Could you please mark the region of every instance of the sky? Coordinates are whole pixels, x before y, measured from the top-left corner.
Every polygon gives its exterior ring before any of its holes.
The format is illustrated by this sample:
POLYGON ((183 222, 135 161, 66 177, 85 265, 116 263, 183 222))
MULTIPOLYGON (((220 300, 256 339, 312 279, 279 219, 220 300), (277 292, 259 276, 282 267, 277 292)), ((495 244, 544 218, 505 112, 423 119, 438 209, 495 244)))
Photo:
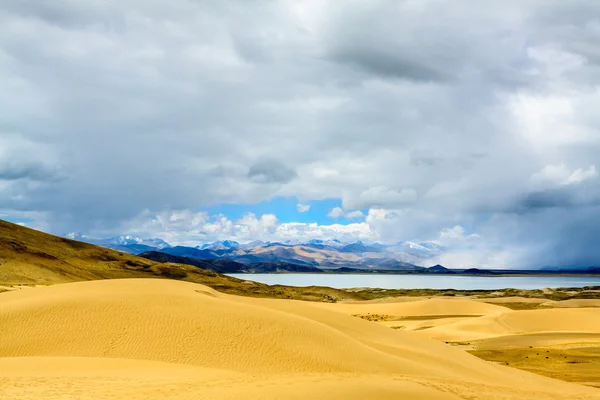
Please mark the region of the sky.
POLYGON ((332 239, 382 242, 437 240, 455 250, 447 254, 447 264, 504 267, 600 265, 600 2, 593 0, 393 0, 200 1, 196 0, 1 0, 0 11, 0 217, 59 235, 77 231, 95 237, 129 234, 161 238, 175 244, 193 245, 219 239, 239 240, 332 239))

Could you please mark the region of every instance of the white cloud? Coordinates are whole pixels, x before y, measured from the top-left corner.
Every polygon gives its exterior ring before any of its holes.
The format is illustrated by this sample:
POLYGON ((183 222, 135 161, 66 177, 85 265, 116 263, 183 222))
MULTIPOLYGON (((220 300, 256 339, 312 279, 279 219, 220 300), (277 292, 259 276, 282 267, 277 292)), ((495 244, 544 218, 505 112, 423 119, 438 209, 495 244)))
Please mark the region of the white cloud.
POLYGON ((525 139, 536 153, 543 154, 562 146, 568 147, 580 145, 598 144, 597 123, 591 115, 592 110, 600 108, 600 89, 590 90, 586 89, 580 90, 569 89, 571 82, 560 81, 554 85, 554 92, 538 92, 521 91, 511 96, 508 106, 512 113, 518 135, 525 139))
POLYGON ((371 229, 369 225, 365 223, 355 223, 343 225, 341 224, 321 225, 314 223, 284 223, 279 225, 275 233, 275 238, 278 240, 297 239, 301 240, 318 239, 337 239, 343 241, 354 241, 358 240, 371 241, 375 241, 379 239, 378 233, 371 229))
POLYGON ((348 211, 348 212, 343 209, 344 208, 339 207, 335 207, 328 212, 328 217, 335 219, 343 218, 350 219, 357 219, 364 218, 365 216, 360 210, 348 211))
POLYGON ((405 213, 400 210, 391 210, 379 208, 373 208, 369 209, 367 219, 366 217, 366 222, 370 223, 374 223, 379 221, 390 220, 395 220, 405 213))
POLYGON ((327 216, 334 219, 338 219, 344 216, 345 214, 344 210, 340 207, 335 207, 328 212, 327 216))
POLYGON ((475 239, 481 237, 477 234, 472 234, 466 235, 465 230, 462 226, 458 225, 451 228, 447 228, 443 229, 440 233, 440 239, 444 240, 461 241, 475 239))
POLYGON ((296 207, 298 212, 301 213, 303 213, 309 211, 311 207, 310 205, 306 205, 298 203, 296 207))
POLYGON ((571 170, 563 163, 555 165, 547 165, 539 172, 533 174, 530 179, 532 184, 535 189, 544 189, 553 186, 561 186, 578 185, 585 181, 593 179, 598 176, 595 165, 591 165, 587 169, 579 168, 571 170))
POLYGON ((359 210, 354 210, 356 211, 351 211, 347 213, 346 213, 345 217, 348 219, 358 219, 363 218, 365 217, 364 213, 359 210))
POLYGON ((266 214, 259 216, 249 212, 236 220, 231 220, 222 215, 209 216, 206 212, 195 212, 188 210, 177 210, 154 213, 146 211, 125 223, 115 231, 96 230, 90 233, 91 237, 100 238, 124 233, 137 235, 146 238, 160 238, 172 244, 194 246, 200 243, 226 239, 247 242, 259 239, 264 240, 276 241, 294 239, 302 240, 319 239, 337 239, 345 241, 365 240, 369 241, 378 239, 379 235, 366 223, 320 225, 316 223, 301 223, 297 222, 281 223, 274 214, 266 214))
POLYGON ((399 190, 384 186, 374 186, 362 192, 357 196, 347 193, 343 200, 343 204, 344 208, 355 209, 362 209, 376 207, 390 208, 415 202, 417 198, 417 194, 415 190, 411 188, 406 188, 399 190))
POLYGON ((546 46, 530 47, 527 48, 527 54, 531 60, 536 61, 528 72, 535 75, 543 75, 555 78, 559 78, 568 71, 578 69, 584 66, 587 62, 586 58, 580 55, 559 49, 555 46, 545 45, 546 46))
POLYGON ((598 176, 595 165, 591 165, 588 169, 584 170, 580 168, 576 169, 567 179, 565 183, 567 185, 575 184, 579 184, 587 180, 595 178, 598 176))

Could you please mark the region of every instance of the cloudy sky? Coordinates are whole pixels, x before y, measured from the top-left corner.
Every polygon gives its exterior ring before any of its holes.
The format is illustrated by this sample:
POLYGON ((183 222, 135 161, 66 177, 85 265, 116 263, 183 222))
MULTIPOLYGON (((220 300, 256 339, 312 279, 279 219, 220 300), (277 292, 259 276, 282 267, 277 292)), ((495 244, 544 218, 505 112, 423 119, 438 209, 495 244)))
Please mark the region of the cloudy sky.
POLYGON ((600 4, 595 0, 394 0, 336 1, 64 0, 0 0, 0 217, 53 233, 79 232, 98 237, 129 233, 190 245, 225 238, 247 241, 255 239, 333 238, 391 243, 403 240, 437 240, 455 248, 446 261, 451 265, 506 267, 600 264, 600 4))

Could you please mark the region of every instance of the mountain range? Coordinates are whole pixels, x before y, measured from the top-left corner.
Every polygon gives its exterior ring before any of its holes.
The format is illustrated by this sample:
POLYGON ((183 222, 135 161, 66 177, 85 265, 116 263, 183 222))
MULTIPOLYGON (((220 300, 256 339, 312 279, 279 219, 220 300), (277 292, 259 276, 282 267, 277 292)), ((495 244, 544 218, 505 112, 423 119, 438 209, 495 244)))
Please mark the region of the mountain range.
MULTIPOLYGON (((411 271, 421 269, 425 265, 431 265, 433 260, 446 249, 437 242, 401 242, 390 245, 377 243, 351 242, 342 242, 338 240, 323 240, 315 239, 304 242, 296 241, 272 242, 256 241, 244 244, 231 240, 224 240, 192 246, 173 246, 161 239, 146 239, 131 235, 127 235, 101 239, 94 239, 85 235, 72 233, 66 236, 70 239, 82 241, 135 255, 150 255, 156 258, 156 253, 193 260, 227 260, 248 266, 261 263, 282 263, 308 267, 317 267, 321 270, 334 270, 340 268, 367 270, 394 270, 411 271)), ((217 267, 212 268, 217 272, 221 271, 217 267)))

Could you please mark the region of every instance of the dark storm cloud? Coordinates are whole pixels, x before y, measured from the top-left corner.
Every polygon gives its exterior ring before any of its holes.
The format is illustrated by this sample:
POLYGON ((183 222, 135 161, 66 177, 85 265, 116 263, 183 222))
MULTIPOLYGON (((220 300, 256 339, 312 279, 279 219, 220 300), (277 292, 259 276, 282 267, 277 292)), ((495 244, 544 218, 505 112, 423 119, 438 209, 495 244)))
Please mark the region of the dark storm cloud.
POLYGON ((297 177, 297 173, 292 169, 287 167, 280 162, 272 160, 264 160, 250 166, 247 174, 249 179, 254 182, 261 183, 276 183, 285 184, 297 177))
POLYGON ((423 64, 416 63, 412 60, 405 60, 394 54, 386 54, 368 46, 365 49, 355 45, 345 49, 339 49, 333 55, 333 59, 339 62, 353 64, 367 71, 383 77, 401 78, 419 81, 448 81, 452 77, 440 71, 437 71, 423 64))
POLYGON ((116 232, 145 210, 199 209, 216 203, 252 203, 278 196, 297 196, 301 202, 340 197, 346 205, 386 204, 387 211, 374 210, 364 222, 385 241, 438 238, 442 230, 464 223, 480 234, 481 251, 509 253, 511 265, 563 263, 600 260, 600 249, 589 245, 585 232, 597 233, 594 214, 600 179, 581 175, 599 163, 600 145, 598 108, 599 50, 598 2, 592 0, 562 1, 353 1, 336 8, 319 1, 217 2, 116 0, 58 1, 6 0, 0 7, 0 156, 0 176, 0 207, 37 214, 53 232, 102 230, 116 232), (560 177, 549 174, 541 187, 534 182, 541 170, 561 164, 560 177), (585 257, 579 258, 568 248, 577 248, 585 257))
POLYGON ((515 212, 528 212, 546 208, 583 208, 593 206, 600 204, 600 189, 596 186, 586 185, 586 187, 565 187, 555 188, 539 191, 534 191, 523 196, 521 200, 515 205, 515 212))
POLYGON ((0 180, 11 180, 28 179, 38 181, 50 181, 58 178, 57 171, 48 168, 41 164, 16 165, 0 161, 0 180))
POLYGON ((520 206, 527 210, 543 208, 565 207, 569 207, 573 206, 573 198, 569 192, 561 189, 556 189, 554 190, 550 190, 531 193, 525 196, 520 206))

